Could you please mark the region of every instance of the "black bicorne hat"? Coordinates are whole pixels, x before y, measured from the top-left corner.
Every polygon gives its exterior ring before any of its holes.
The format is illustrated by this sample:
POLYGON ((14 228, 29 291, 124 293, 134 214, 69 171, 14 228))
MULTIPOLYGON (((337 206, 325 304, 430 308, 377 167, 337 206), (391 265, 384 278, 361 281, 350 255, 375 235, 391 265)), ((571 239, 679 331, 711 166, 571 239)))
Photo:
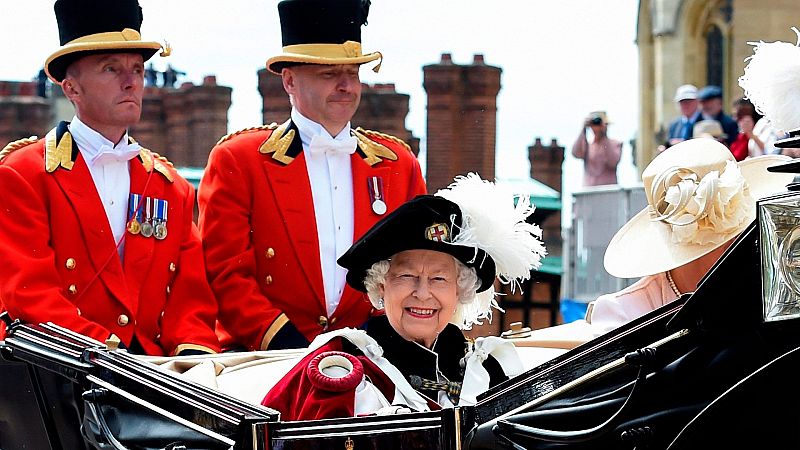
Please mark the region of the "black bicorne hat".
POLYGON ((496 272, 496 267, 492 258, 484 251, 475 247, 453 244, 462 226, 462 212, 457 204, 444 198, 431 195, 420 195, 402 205, 378 222, 343 255, 338 260, 339 265, 348 269, 347 282, 355 289, 365 292, 364 280, 368 270, 374 263, 385 260, 402 251, 419 249, 436 251, 452 255, 467 266, 475 269, 481 282, 478 292, 484 291, 494 284, 496 272))
MULTIPOLYGON (((314 64, 360 64, 383 58, 379 51, 363 55, 361 47, 361 25, 366 24, 371 0, 283 0, 278 5, 281 27, 283 52, 279 55, 269 58, 266 64, 268 70, 278 75, 285 66, 301 63, 314 64)), ((374 70, 378 72, 379 63, 374 70)))
MULTIPOLYGON (((47 58, 45 65, 45 72, 56 84, 62 81, 69 65, 81 57, 93 53, 104 53, 112 51, 131 52, 139 52, 146 61, 162 48, 161 43, 141 41, 140 29, 143 17, 141 8, 136 0, 56 0, 54 8, 59 30, 60 48, 47 58)), ((161 55, 166 57, 169 53, 169 49, 165 48, 161 55)))

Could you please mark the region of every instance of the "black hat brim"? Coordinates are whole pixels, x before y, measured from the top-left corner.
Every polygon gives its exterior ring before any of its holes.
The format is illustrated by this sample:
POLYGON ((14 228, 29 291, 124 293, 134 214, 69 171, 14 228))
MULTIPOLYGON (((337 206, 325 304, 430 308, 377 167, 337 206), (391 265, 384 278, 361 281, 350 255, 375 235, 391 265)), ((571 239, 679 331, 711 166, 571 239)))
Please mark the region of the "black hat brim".
POLYGON ((368 269, 377 262, 390 259, 395 254, 409 250, 430 250, 450 254, 468 267, 474 268, 482 284, 476 292, 481 292, 494 285, 496 274, 495 262, 486 252, 476 247, 429 240, 425 236, 425 229, 436 223, 444 223, 453 230, 459 228, 461 219, 460 210, 456 204, 441 197, 422 195, 404 204, 377 223, 361 238, 354 243, 351 247, 338 261, 339 265, 348 269, 347 278, 348 284, 359 291, 366 292, 364 281, 368 269))

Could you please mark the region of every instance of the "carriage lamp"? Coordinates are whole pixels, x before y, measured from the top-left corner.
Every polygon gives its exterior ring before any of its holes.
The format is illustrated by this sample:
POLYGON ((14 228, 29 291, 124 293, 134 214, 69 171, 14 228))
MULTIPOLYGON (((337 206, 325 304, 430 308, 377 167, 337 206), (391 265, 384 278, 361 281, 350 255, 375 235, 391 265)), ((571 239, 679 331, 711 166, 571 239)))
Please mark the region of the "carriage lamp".
POLYGON ((778 321, 800 317, 800 192, 791 192, 779 196, 763 199, 758 202, 758 219, 760 238, 762 282, 763 320, 767 322, 778 321))

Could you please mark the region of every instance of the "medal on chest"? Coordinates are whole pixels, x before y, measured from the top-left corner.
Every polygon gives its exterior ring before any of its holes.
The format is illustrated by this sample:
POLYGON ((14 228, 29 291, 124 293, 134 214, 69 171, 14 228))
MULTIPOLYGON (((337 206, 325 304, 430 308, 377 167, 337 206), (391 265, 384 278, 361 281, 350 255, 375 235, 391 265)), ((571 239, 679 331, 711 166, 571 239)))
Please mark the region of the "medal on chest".
POLYGON ((374 213, 378 215, 384 215, 387 211, 387 207, 384 194, 383 182, 381 177, 368 177, 368 190, 370 195, 371 207, 374 213))

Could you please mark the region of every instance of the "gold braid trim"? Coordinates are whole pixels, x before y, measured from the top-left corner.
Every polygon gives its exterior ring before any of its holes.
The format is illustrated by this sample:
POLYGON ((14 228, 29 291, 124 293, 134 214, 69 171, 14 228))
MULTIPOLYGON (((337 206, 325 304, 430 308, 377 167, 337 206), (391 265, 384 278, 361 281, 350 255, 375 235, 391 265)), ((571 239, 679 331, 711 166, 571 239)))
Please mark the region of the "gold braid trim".
POLYGON ((294 129, 288 129, 292 121, 288 120, 276 128, 264 142, 259 146, 259 152, 263 154, 272 154, 272 158, 286 165, 292 162, 294 158, 286 154, 296 134, 294 129))
POLYGON ((163 175, 169 182, 173 182, 173 176, 169 168, 175 167, 167 158, 162 156, 143 147, 142 147, 139 154, 145 170, 149 172, 154 169, 163 175))
POLYGON ((401 144, 411 152, 410 146, 398 138, 387 134, 363 129, 360 127, 354 130, 354 134, 358 141, 358 145, 365 156, 364 161, 371 166, 381 162, 384 158, 393 161, 397 160, 397 155, 389 148, 375 141, 373 138, 377 137, 401 144))
POLYGON ((219 145, 232 138, 236 136, 241 134, 255 131, 268 130, 275 130, 278 126, 276 122, 270 123, 272 124, 245 128, 235 132, 226 135, 219 139, 215 145, 219 145))
POLYGON ((410 146, 406 142, 399 138, 395 136, 380 132, 371 130, 366 130, 359 127, 355 130, 364 134, 369 137, 377 137, 385 139, 401 145, 411 152, 412 150, 410 146))
POLYGON ((0 152, 0 161, 2 161, 6 156, 15 151, 26 146, 34 143, 39 140, 37 136, 33 136, 21 139, 8 143, 0 152))

